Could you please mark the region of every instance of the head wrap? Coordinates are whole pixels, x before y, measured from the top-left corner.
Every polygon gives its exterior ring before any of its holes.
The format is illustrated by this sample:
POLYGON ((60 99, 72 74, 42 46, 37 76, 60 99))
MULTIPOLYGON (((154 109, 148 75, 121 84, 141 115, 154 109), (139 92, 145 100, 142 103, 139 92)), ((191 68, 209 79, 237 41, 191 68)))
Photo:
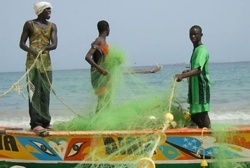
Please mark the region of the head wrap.
POLYGON ((43 1, 42 2, 38 2, 34 4, 34 8, 36 15, 37 15, 41 14, 44 10, 44 9, 48 8, 52 8, 52 7, 51 3, 43 1))

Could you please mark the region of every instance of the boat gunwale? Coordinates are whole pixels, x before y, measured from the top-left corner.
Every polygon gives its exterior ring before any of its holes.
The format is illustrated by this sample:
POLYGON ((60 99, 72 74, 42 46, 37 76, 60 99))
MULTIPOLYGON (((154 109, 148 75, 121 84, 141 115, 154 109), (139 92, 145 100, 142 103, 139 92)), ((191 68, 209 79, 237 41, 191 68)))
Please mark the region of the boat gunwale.
MULTIPOLYGON (((104 131, 100 130, 78 131, 59 131, 55 130, 55 131, 51 130, 47 131, 47 136, 103 136, 122 135, 133 135, 137 136, 142 135, 150 135, 154 134, 157 135, 157 133, 161 131, 160 129, 150 130, 145 129, 143 130, 116 130, 104 131)), ((177 136, 178 135, 197 135, 206 134, 204 135, 217 133, 222 132, 247 133, 250 133, 250 126, 246 126, 242 125, 243 126, 237 126, 223 129, 223 130, 204 129, 194 128, 190 128, 186 127, 182 128, 170 129, 165 130, 164 133, 167 135, 177 136)), ((0 134, 19 135, 35 136, 38 133, 25 129, 18 128, 12 127, 0 127, 0 134)))

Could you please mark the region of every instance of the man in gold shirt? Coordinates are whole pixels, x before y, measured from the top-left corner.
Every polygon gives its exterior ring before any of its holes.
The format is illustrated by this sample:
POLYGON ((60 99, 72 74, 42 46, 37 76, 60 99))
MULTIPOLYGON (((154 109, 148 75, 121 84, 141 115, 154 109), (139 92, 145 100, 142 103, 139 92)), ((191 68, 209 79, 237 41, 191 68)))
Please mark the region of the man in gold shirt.
POLYGON ((52 69, 50 55, 50 50, 56 49, 57 45, 57 28, 55 24, 46 20, 50 19, 52 5, 48 2, 43 1, 43 2, 34 3, 34 7, 37 18, 33 20, 26 21, 23 27, 23 31, 21 35, 20 42, 20 48, 27 52, 26 67, 28 88, 29 102, 29 106, 30 124, 32 131, 43 131, 51 128, 50 124, 51 118, 49 110, 50 97, 50 93, 52 81, 52 69), (25 44, 29 38, 29 46, 25 44))

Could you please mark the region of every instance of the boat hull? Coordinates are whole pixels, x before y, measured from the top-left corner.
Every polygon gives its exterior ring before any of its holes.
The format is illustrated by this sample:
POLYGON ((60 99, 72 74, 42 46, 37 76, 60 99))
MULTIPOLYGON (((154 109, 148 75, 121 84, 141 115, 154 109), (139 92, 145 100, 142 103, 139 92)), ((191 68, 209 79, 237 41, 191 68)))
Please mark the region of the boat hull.
POLYGON ((0 168, 5 168, 13 166, 35 167, 37 168, 47 166, 51 168, 63 167, 65 168, 74 167, 80 164, 84 167, 89 167, 92 165, 108 165, 128 167, 135 167, 142 163, 148 162, 154 164, 158 168, 164 167, 181 168, 185 165, 185 168, 199 168, 202 160, 205 160, 209 165, 217 163, 219 159, 227 164, 233 164, 237 163, 244 164, 244 167, 249 167, 250 159, 250 126, 239 126, 221 131, 215 131, 204 129, 189 128, 173 129, 166 130, 164 133, 159 130, 141 130, 119 131, 52 131, 44 132, 39 134, 34 132, 19 128, 11 128, 1 127, 0 132, 0 168))
MULTIPOLYGON (((0 162, 0 168, 9 168, 11 167, 15 168, 15 166, 21 166, 27 168, 46 168, 44 167, 53 168, 72 168, 77 167, 78 164, 66 163, 30 163, 14 163, 4 162, 0 162)), ((189 168, 201 168, 200 164, 194 163, 192 164, 156 164, 155 167, 158 168, 164 168, 168 167, 173 168, 184 168, 182 167, 189 168)), ((112 167, 109 163, 109 165, 102 164, 99 168, 107 167, 108 168, 112 167)), ((91 164, 84 164, 84 168, 89 168, 93 165, 91 164)), ((125 165, 119 167, 125 167, 127 168, 131 166, 125 165)), ((246 166, 244 166, 244 168, 247 167, 248 168, 250 165, 247 166, 247 163, 244 163, 246 166)), ((135 167, 133 164, 131 167, 135 167)), ((112 166, 115 167, 115 166, 116 165, 112 166)), ((209 166, 210 168, 210 165, 209 166)))

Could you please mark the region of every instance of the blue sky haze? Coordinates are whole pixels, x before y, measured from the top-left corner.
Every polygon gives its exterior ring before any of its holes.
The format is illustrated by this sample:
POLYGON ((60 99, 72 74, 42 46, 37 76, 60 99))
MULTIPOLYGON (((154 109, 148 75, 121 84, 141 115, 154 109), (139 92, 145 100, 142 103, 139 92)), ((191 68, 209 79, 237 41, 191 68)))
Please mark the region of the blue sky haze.
MULTIPOLYGON (((199 24, 203 29, 203 37, 202 41, 207 47, 210 53, 210 62, 250 61, 250 55, 248 50, 250 46, 250 0, 211 0, 207 1, 193 0, 105 0, 50 0, 53 6, 51 19, 49 20, 56 24, 58 29, 58 48, 51 52, 53 69, 76 69, 89 68, 90 66, 84 59, 92 41, 98 36, 96 25, 99 20, 107 20, 110 24, 111 31, 107 41, 110 45, 114 45, 125 51, 129 59, 129 65, 134 66, 153 65, 158 64, 189 63, 190 56, 192 51, 192 44, 189 39, 189 29, 192 25, 199 24)), ((0 11, 1 19, 0 36, 2 41, 0 46, 1 50, 0 72, 24 71, 25 67, 26 53, 19 48, 19 41, 23 26, 25 21, 36 18, 33 7, 35 0, 2 0, 2 8, 0 11)))

